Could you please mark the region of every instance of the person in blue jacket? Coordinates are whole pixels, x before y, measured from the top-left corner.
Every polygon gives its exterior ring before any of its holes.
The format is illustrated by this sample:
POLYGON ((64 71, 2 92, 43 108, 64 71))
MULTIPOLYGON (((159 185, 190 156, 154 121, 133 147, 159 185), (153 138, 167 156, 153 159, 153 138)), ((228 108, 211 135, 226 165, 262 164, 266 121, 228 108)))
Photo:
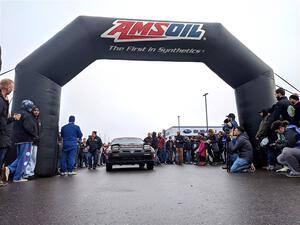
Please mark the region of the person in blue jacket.
POLYGON ((32 115, 32 110, 35 104, 30 100, 27 99, 22 101, 21 105, 21 109, 19 110, 19 114, 21 114, 21 118, 14 123, 13 132, 13 142, 15 144, 17 151, 17 157, 13 163, 4 168, 5 181, 8 181, 9 174, 14 174, 13 178, 13 182, 25 182, 28 180, 23 177, 25 173, 30 158, 32 147, 33 140, 37 138, 37 131, 36 124, 32 115))
POLYGON ((61 128, 61 136, 63 140, 63 147, 62 151, 61 162, 60 175, 64 176, 65 175, 75 175, 77 174, 74 170, 76 158, 77 154, 78 142, 82 137, 82 133, 80 127, 77 125, 75 125, 75 117, 70 115, 69 119, 69 123, 61 128))

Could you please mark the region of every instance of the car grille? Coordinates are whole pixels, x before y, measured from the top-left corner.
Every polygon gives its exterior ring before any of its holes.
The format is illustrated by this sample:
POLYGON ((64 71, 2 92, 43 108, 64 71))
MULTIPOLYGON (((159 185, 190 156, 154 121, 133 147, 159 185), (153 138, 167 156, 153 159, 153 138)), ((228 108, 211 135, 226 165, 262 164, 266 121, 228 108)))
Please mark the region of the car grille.
POLYGON ((141 146, 136 146, 130 145, 132 146, 121 146, 119 151, 125 153, 140 153, 144 151, 143 148, 139 147, 141 146))
POLYGON ((117 161, 131 161, 146 160, 151 160, 152 158, 152 156, 150 155, 145 156, 143 155, 139 156, 135 155, 136 156, 118 156, 110 157, 110 161, 112 162, 117 161))

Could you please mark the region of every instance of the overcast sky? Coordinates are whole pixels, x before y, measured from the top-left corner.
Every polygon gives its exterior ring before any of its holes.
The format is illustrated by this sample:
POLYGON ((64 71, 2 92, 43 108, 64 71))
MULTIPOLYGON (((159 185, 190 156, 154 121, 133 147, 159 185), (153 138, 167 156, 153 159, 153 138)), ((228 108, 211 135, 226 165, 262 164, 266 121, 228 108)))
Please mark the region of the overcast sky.
MULTIPOLYGON (((48 1, 44 0, 32 1, 6 1, 0 0, 0 44, 2 48, 3 72, 14 67, 20 61, 62 29, 79 15, 110 17, 120 18, 204 22, 220 22, 234 35, 276 72, 300 88, 300 0, 253 0, 249 1, 215 0, 203 0, 168 1, 154 0, 150 1, 132 0, 111 1, 107 0, 83 1, 48 1)), ((205 111, 203 94, 208 92, 208 115, 210 125, 220 125, 229 112, 236 112, 234 90, 224 82, 202 63, 122 61, 98 60, 88 67, 62 89, 60 125, 66 124, 69 114, 74 114, 85 135, 89 134, 93 130, 97 130, 105 141, 112 138, 122 136, 135 136, 144 137, 148 131, 161 131, 177 124, 177 116, 180 115, 182 125, 205 125, 205 111)), ((289 86, 276 79, 276 83, 292 91, 289 86)), ((2 77, 13 77, 14 73, 2 77)))

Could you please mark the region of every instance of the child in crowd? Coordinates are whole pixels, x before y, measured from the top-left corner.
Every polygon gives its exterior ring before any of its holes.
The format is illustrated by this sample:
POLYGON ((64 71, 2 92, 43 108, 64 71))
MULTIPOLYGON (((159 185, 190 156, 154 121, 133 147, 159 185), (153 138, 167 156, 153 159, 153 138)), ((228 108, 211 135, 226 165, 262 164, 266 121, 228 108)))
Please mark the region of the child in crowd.
POLYGON ((206 145, 206 141, 204 137, 205 136, 200 136, 200 140, 198 150, 196 152, 196 156, 198 163, 197 161, 196 165, 201 166, 205 166, 206 164, 206 151, 207 153, 206 145))

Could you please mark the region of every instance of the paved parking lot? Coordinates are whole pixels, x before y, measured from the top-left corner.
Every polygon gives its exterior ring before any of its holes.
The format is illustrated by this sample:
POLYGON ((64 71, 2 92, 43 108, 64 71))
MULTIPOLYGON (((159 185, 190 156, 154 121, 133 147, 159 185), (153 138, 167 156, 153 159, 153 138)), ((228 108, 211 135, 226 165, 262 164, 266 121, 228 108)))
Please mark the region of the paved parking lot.
POLYGON ((1 203, 0 207, 1 225, 33 225, 40 224, 75 225, 84 224, 88 225, 97 224, 129 225, 156 224, 196 224, 215 225, 219 224, 234 225, 293 225, 300 224, 300 179, 292 178, 287 178, 283 175, 261 171, 251 174, 230 174, 218 167, 204 167, 200 168, 192 165, 185 165, 181 167, 173 165, 168 165, 160 167, 156 167, 153 171, 141 170, 134 168, 127 168, 117 169, 110 173, 105 172, 105 166, 95 171, 90 171, 82 168, 77 176, 69 177, 56 177, 39 179, 25 183, 15 183, 0 189, 1 203))

